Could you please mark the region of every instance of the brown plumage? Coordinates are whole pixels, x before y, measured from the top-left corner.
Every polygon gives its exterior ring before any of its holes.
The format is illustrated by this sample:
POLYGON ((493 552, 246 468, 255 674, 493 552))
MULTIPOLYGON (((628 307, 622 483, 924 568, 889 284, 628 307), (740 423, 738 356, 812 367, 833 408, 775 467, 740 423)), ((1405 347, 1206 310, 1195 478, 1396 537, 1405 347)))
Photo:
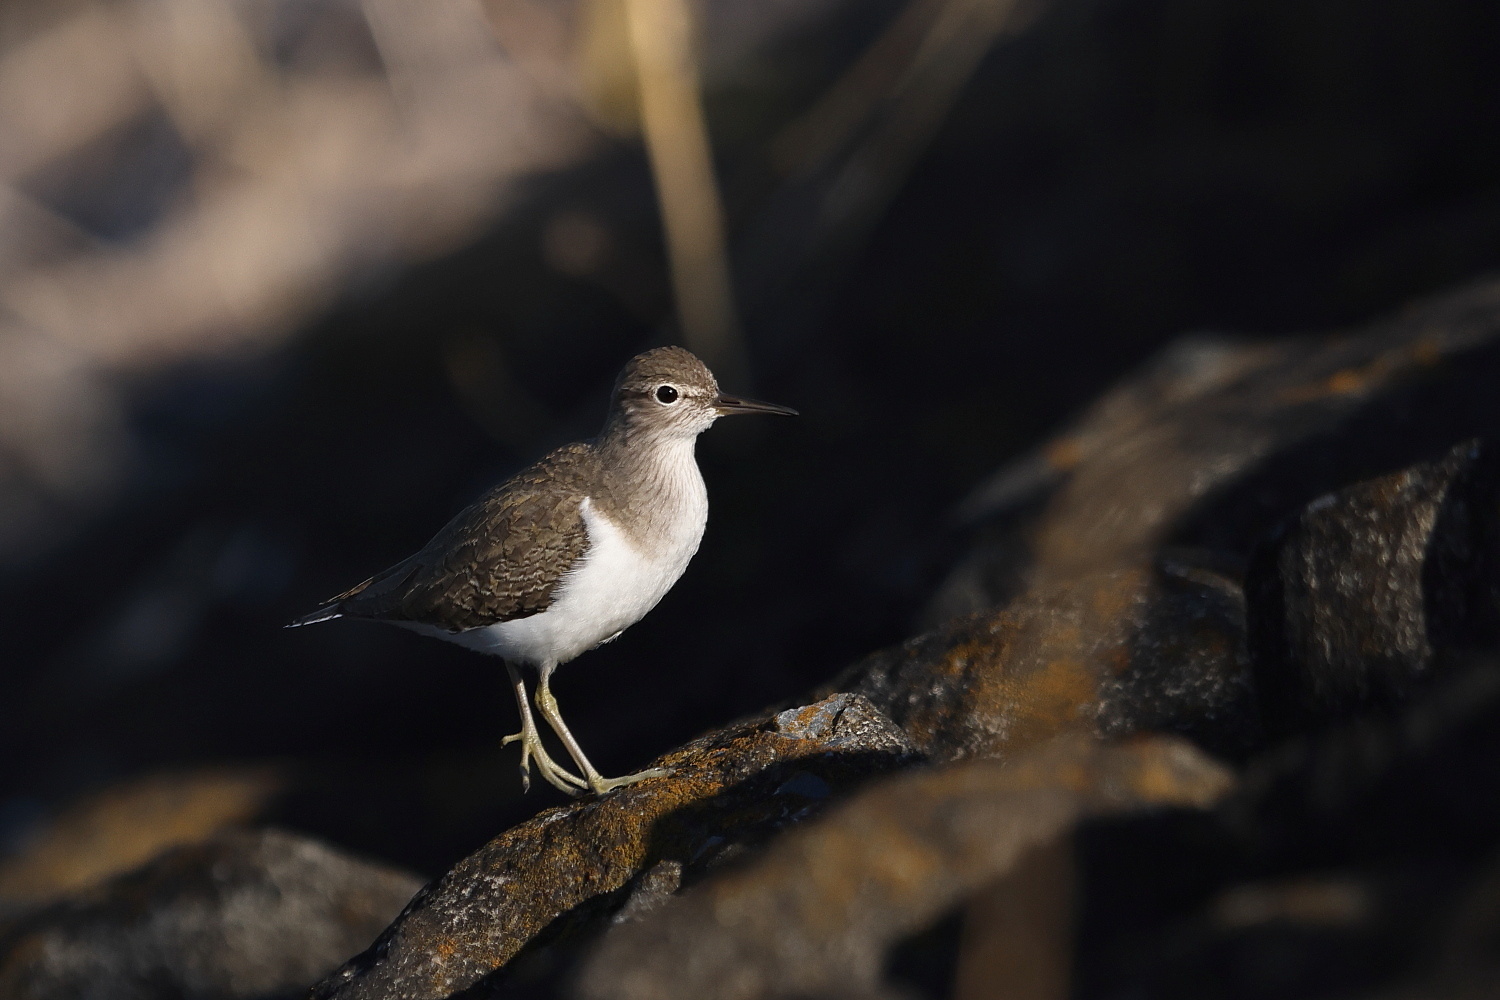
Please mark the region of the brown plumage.
POLYGON ((333 599, 311 617, 331 613, 357 618, 426 624, 454 631, 522 618, 548 609, 561 577, 584 555, 588 541, 580 515, 580 499, 596 472, 598 459, 589 443, 575 443, 562 447, 500 485, 453 519, 417 553, 333 599))

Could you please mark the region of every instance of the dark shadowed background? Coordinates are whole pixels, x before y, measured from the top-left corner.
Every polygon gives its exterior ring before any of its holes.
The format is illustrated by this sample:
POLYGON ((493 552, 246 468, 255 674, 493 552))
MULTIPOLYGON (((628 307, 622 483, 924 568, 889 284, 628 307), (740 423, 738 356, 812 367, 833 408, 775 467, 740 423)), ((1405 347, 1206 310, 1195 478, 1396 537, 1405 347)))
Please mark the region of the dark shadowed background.
POLYGON ((386 626, 341 622, 284 632, 283 623, 414 549, 479 492, 557 444, 594 433, 622 361, 654 343, 687 343, 710 359, 727 388, 798 407, 799 421, 725 423, 699 443, 713 510, 703 548, 676 590, 627 635, 561 671, 556 689, 575 730, 605 773, 623 772, 698 732, 807 689, 867 652, 910 635, 967 535, 955 512, 969 491, 1173 337, 1202 330, 1288 335, 1359 323, 1500 265, 1500 7, 1457 0, 1247 2, 1232 0, 822 0, 765 4, 710 0, 696 5, 701 104, 669 51, 663 110, 642 116, 650 57, 608 0, 147 0, 107 3, 21 1, 0 9, 0 851, 15 850, 74 797, 142 775, 206 768, 267 768, 286 789, 276 820, 429 875, 558 795, 544 785, 522 800, 514 753, 497 743, 516 723, 498 662, 386 626), (706 122, 716 185, 705 188, 691 137, 706 122), (720 214, 733 298, 714 283, 720 214), (679 234, 664 233, 660 205, 676 199, 679 234))

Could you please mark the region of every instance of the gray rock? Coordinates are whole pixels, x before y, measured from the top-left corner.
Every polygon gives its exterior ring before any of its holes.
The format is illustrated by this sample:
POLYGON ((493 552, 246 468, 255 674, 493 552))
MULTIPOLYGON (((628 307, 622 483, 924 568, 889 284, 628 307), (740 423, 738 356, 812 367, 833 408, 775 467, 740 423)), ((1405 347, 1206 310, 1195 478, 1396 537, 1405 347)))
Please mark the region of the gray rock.
POLYGON ((290 993, 330 970, 351 952, 363 947, 395 916, 421 885, 413 875, 348 857, 320 843, 278 830, 229 831, 201 844, 175 849, 132 873, 115 878, 79 896, 17 918, 0 927, 0 996, 31 1000, 246 1000, 290 993))
POLYGON ((919 751, 909 735, 878 709, 863 694, 840 692, 809 705, 776 713, 772 721, 774 732, 795 739, 817 740, 826 746, 828 751, 879 752, 911 756, 919 751))
POLYGON ((1495 619, 1500 606, 1500 485, 1495 461, 1477 444, 1463 444, 1442 458, 1319 497, 1273 535, 1247 577, 1251 640, 1263 702, 1278 730, 1291 732, 1311 719, 1402 700, 1430 675, 1438 650, 1493 645, 1500 633, 1495 619))

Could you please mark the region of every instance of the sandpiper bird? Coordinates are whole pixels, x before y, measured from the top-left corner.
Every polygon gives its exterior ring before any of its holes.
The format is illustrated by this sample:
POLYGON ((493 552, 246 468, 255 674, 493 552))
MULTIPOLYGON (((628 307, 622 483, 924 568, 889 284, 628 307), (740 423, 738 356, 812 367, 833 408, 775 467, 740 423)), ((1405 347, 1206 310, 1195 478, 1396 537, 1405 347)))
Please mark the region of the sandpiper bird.
POLYGON ((699 547, 706 523, 708 495, 694 455, 696 438, 720 416, 755 413, 796 415, 791 408, 722 394, 713 375, 697 357, 682 348, 664 346, 634 357, 619 375, 603 430, 594 440, 566 445, 499 485, 453 519, 416 554, 350 589, 288 626, 294 627, 342 617, 386 621, 504 658, 519 710, 522 729, 502 742, 521 741, 523 786, 529 789, 531 759, 544 779, 572 796, 589 789, 597 793, 665 773, 656 769, 616 778, 604 778, 589 761, 563 720, 548 683, 556 667, 615 637, 650 611, 676 582, 699 547), (537 669, 536 705, 583 775, 575 774, 552 760, 541 743, 518 664, 537 669))

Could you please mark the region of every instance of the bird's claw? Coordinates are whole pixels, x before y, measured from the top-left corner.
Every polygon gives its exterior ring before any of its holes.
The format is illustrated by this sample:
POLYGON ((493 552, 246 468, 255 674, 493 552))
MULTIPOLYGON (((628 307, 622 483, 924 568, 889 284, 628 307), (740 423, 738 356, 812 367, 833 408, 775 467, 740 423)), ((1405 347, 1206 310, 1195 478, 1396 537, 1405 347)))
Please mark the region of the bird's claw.
POLYGON ((532 759, 536 761, 538 774, 547 782, 570 796, 576 796, 590 787, 588 782, 557 764, 546 752, 538 737, 524 731, 514 734, 510 734, 502 738, 502 747, 518 741, 522 744, 522 756, 520 765, 524 795, 530 788, 530 767, 532 759))

